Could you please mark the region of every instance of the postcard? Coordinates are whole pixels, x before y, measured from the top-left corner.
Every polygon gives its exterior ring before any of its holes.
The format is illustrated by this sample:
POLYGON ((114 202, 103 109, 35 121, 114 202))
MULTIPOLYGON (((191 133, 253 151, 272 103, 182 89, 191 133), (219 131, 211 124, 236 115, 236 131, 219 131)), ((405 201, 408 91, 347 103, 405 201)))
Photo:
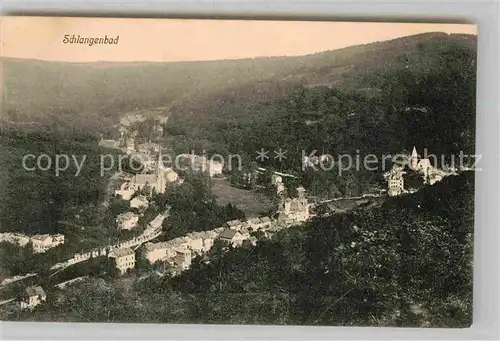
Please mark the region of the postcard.
POLYGON ((1 18, 0 203, 0 320, 22 321, 301 325, 319 326, 468 327, 472 322, 472 288, 474 213, 474 175, 481 170, 481 156, 475 154, 477 35, 476 25, 423 23, 184 19, 148 19, 5 16, 1 18))

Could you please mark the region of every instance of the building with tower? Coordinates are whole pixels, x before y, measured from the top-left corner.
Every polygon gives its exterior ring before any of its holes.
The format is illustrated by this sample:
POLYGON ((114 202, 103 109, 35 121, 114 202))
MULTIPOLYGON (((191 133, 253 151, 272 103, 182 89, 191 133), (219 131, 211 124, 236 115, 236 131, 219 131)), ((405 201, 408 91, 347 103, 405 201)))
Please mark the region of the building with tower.
POLYGON ((404 184, 404 180, 403 175, 407 172, 404 172, 402 167, 395 166, 390 172, 386 174, 386 179, 388 182, 388 196, 398 196, 404 193, 405 193, 404 184))
POLYGON ((305 195, 306 190, 301 186, 296 189, 297 194, 297 198, 286 198, 282 197, 282 201, 280 207, 278 211, 278 220, 283 221, 293 221, 302 222, 308 220, 310 216, 309 210, 309 206, 308 201, 305 195))
POLYGON ((157 193, 164 193, 167 183, 175 182, 179 180, 178 174, 170 168, 165 167, 161 158, 161 149, 160 149, 158 158, 154 165, 155 170, 151 173, 144 173, 136 174, 130 179, 123 184, 119 190, 115 191, 115 195, 119 195, 126 200, 130 200, 131 196, 137 191, 143 189, 146 185, 148 186, 157 193))

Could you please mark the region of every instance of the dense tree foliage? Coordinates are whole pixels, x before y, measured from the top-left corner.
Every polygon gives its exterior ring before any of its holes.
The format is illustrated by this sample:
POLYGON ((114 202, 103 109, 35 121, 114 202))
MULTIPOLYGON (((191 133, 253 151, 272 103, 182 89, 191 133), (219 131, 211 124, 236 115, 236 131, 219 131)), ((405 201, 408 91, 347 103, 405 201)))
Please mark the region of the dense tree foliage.
POLYGON ((109 175, 113 170, 107 171, 101 176, 101 154, 107 154, 97 144, 94 136, 80 132, 60 130, 55 126, 30 131, 20 128, 5 129, 0 132, 0 168, 5 175, 6 179, 4 186, 0 189, 0 216, 3 231, 19 231, 27 234, 42 233, 56 233, 61 231, 61 226, 58 222, 67 218, 68 213, 77 214, 78 209, 89 205, 98 206, 105 196, 109 175), (66 169, 56 173, 57 155, 61 155, 59 161, 62 168, 66 165, 63 157, 67 156, 69 161, 66 169))
POLYGON ((190 232, 211 230, 221 226, 226 221, 244 218, 244 214, 242 211, 230 204, 223 206, 217 204, 216 199, 211 192, 211 181, 209 177, 204 174, 186 173, 183 184, 176 186, 167 186, 166 190, 164 194, 158 194, 156 200, 164 201, 171 206, 169 218, 163 224, 164 234, 159 238, 167 240, 184 235, 190 232))

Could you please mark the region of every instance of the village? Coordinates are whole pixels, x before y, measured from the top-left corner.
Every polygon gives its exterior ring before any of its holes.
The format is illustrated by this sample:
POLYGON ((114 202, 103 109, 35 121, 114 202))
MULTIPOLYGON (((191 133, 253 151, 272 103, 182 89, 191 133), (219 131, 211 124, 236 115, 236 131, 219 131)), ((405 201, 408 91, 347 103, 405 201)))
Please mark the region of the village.
MULTIPOLYGON (((440 181, 446 176, 456 174, 454 170, 442 170, 433 166, 428 158, 421 158, 414 146, 412 152, 408 157, 408 161, 402 165, 395 164, 391 170, 384 175, 387 185, 387 190, 381 190, 381 194, 365 194, 359 197, 340 198, 310 202, 304 187, 298 186, 293 193, 286 193, 285 180, 296 176, 280 172, 273 172, 270 182, 280 203, 274 215, 257 216, 227 221, 223 225, 208 231, 191 232, 183 236, 160 242, 155 241, 162 233, 163 222, 169 217, 170 208, 168 204, 147 226, 141 234, 130 239, 74 255, 68 260, 52 265, 51 269, 56 273, 78 263, 84 262, 96 257, 106 257, 113 268, 120 277, 134 270, 141 256, 150 265, 162 264, 164 269, 168 268, 170 276, 175 276, 190 268, 193 259, 209 252, 217 240, 233 248, 249 245, 255 246, 259 239, 272 237, 276 232, 307 221, 316 215, 315 208, 322 204, 326 204, 327 210, 323 215, 345 212, 367 204, 370 198, 382 197, 382 192, 391 197, 403 195, 414 192, 413 188, 405 189, 404 175, 409 171, 413 171, 421 177, 424 184, 432 185, 440 181)), ((115 174, 114 178, 118 180, 113 196, 130 202, 129 210, 116 216, 116 223, 119 231, 130 231, 136 229, 140 218, 152 200, 152 193, 164 193, 167 187, 181 185, 184 181, 176 170, 163 164, 161 145, 150 141, 140 144, 136 143, 137 131, 129 132, 128 127, 135 122, 143 122, 146 118, 138 114, 122 119, 120 129, 120 137, 119 141, 102 139, 99 143, 100 147, 116 149, 140 162, 142 166, 141 172, 133 174, 122 171, 115 174), (147 187, 149 195, 142 194, 147 187)), ((34 235, 30 237, 19 233, 1 233, 0 240, 24 247, 31 242, 34 253, 41 253, 65 243, 65 235, 34 235)), ((190 154, 179 155, 192 171, 204 173, 211 178, 223 176, 224 165, 205 156, 190 154)), ((47 296, 43 288, 35 285, 27 287, 18 302, 22 309, 32 309, 46 300, 47 296)), ((0 286, 36 276, 36 273, 4 279, 0 286)), ((167 118, 160 116, 153 128, 153 133, 159 135, 163 132, 162 123, 166 123, 167 118)), ((62 288, 85 277, 71 279, 55 286, 62 288)), ((323 161, 321 156, 307 162, 313 163, 323 161)), ((266 170, 260 166, 255 172, 262 174, 266 170)), ((10 302, 15 299, 11 299, 0 303, 10 302)))

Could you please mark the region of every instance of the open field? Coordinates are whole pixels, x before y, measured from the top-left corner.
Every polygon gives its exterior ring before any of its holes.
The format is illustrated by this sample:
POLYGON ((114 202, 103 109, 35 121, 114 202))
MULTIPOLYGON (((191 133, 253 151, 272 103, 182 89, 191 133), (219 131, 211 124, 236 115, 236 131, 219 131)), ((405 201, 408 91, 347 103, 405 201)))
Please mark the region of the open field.
POLYGON ((259 215, 266 213, 272 208, 272 203, 267 197, 254 191, 237 188, 232 186, 227 179, 214 178, 213 183, 212 192, 217 198, 218 204, 225 205, 229 203, 236 206, 239 209, 243 211, 247 217, 259 215))

